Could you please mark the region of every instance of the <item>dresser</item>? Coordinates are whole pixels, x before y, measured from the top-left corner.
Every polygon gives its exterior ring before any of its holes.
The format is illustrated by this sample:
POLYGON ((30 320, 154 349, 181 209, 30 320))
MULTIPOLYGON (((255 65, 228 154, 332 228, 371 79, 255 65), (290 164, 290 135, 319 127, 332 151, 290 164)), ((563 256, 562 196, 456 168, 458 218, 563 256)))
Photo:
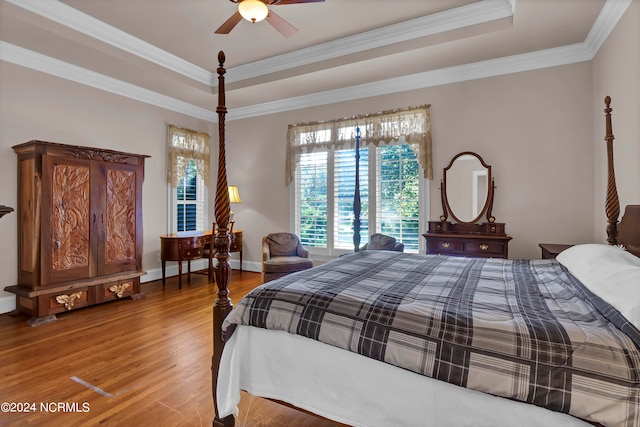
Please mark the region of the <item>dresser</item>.
POLYGON ((4 289, 16 295, 16 309, 30 315, 29 323, 34 325, 56 320, 56 314, 122 298, 140 296, 140 276, 146 273, 142 270, 142 188, 145 156, 110 150, 39 141, 31 141, 12 147, 18 156, 18 284, 4 289))
POLYGON ((440 189, 443 213, 437 221, 428 221, 428 231, 422 235, 426 240, 426 253, 453 256, 495 258, 508 258, 508 245, 512 237, 505 233, 506 224, 497 222, 492 214, 495 186, 491 168, 478 153, 467 151, 455 155, 443 170, 443 177, 440 189), (482 222, 485 215, 487 219, 482 222))
MULTIPOLYGON (((426 240, 426 254, 433 254, 457 256, 495 258, 508 258, 508 247, 509 241, 513 238, 503 233, 497 234, 486 233, 456 232, 447 232, 436 230, 443 227, 440 222, 430 222, 430 230, 422 235, 426 240)), ((454 228, 450 224, 448 228, 454 228)))

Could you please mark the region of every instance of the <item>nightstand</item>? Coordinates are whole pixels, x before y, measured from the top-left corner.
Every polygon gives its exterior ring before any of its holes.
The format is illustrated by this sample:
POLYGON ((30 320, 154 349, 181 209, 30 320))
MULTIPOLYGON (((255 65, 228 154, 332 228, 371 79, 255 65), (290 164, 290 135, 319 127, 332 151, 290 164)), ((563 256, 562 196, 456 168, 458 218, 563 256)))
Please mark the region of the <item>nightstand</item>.
POLYGON ((540 243, 539 246, 542 252, 542 259, 555 259, 558 254, 574 245, 562 244, 554 244, 540 243))

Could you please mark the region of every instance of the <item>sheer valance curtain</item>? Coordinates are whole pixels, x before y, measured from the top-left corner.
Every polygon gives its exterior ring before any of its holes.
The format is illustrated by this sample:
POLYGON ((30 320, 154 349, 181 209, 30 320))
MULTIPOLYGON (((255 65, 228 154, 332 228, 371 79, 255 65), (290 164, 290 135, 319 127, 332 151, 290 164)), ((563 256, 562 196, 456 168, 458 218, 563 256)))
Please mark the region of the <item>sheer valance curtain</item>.
POLYGON ((360 128, 361 137, 360 142, 363 147, 369 144, 376 146, 389 143, 403 137, 415 153, 427 179, 433 179, 432 164, 432 147, 430 105, 422 106, 350 117, 335 120, 289 125, 288 129, 286 159, 286 185, 292 182, 301 154, 331 148, 355 148, 356 127, 360 128))
POLYGON ((167 181, 175 188, 179 185, 180 179, 185 177, 187 168, 191 160, 195 161, 195 166, 198 174, 203 177, 205 185, 209 186, 209 174, 210 160, 209 145, 210 135, 203 133, 170 125, 168 127, 168 154, 167 181))

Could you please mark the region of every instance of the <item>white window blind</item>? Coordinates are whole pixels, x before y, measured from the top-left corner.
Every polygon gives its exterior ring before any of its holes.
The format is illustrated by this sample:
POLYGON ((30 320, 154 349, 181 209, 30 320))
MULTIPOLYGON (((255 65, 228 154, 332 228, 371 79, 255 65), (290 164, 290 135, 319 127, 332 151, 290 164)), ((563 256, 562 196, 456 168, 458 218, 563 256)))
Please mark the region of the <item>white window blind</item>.
POLYGON ((287 137, 286 180, 294 183, 293 228, 311 252, 333 256, 353 250, 354 218, 353 207, 355 187, 355 143, 360 142, 360 188, 361 202, 360 225, 361 244, 366 243, 370 234, 381 233, 391 235, 404 243, 406 252, 418 252, 421 242, 420 235, 426 211, 428 186, 422 183, 432 177, 431 140, 431 124, 428 104, 418 107, 321 122, 311 122, 289 126, 287 137))
MULTIPOLYGON (((355 150, 330 150, 301 154, 295 178, 295 230, 304 245, 317 253, 335 255, 353 250, 353 223, 354 217, 353 206, 355 183, 355 150)), ((418 252, 420 243, 420 218, 421 206, 426 206, 426 195, 422 193, 420 183, 421 170, 415 155, 407 144, 401 143, 396 145, 360 148, 361 245, 367 243, 369 234, 380 233, 392 236, 404 243, 406 252, 418 252)))
POLYGON ((378 232, 394 237, 405 245, 405 252, 417 252, 419 247, 420 213, 419 169, 415 154, 407 144, 396 145, 379 147, 375 150, 378 158, 376 173, 377 202, 376 211, 376 222, 378 232))
POLYGON ((180 179, 177 187, 175 191, 176 221, 176 227, 175 231, 179 232, 183 231, 204 230, 206 227, 207 217, 205 209, 206 205, 206 189, 204 180, 200 174, 199 175, 192 160, 188 165, 184 176, 180 179))
POLYGON ((295 203, 296 202, 295 216, 296 224, 296 233, 300 238, 303 245, 320 248, 327 248, 328 240, 327 213, 328 209, 327 178, 327 152, 317 152, 301 154, 299 166, 297 171, 295 203))
MULTIPOLYGON (((354 230, 353 226, 354 216, 353 208, 355 183, 355 149, 335 151, 334 160, 334 224, 334 247, 341 249, 354 249, 354 244, 353 240, 354 230)), ((363 244, 367 242, 368 230, 368 148, 360 149, 360 167, 359 171, 360 179, 361 216, 360 233, 364 239, 363 244)))
POLYGON ((209 227, 207 204, 208 196, 207 191, 209 175, 209 135, 202 133, 169 125, 168 130, 167 179, 169 191, 169 231, 174 232, 203 230, 209 227))

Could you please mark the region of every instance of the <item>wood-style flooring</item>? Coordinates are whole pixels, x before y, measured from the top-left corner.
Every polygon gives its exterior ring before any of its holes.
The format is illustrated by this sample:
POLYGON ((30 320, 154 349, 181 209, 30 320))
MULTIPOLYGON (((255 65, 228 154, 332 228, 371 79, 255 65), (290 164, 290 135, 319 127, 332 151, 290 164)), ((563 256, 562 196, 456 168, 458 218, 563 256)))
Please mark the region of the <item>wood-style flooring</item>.
MULTIPOLYGON (((190 284, 183 280, 183 290, 178 289, 177 277, 168 278, 164 290, 159 280, 141 285, 146 297, 138 300, 125 299, 58 315, 58 321, 34 327, 27 325, 27 315, 0 314, 0 402, 14 403, 12 408, 21 412, 7 412, 4 403, 0 417, 1 426, 211 426, 214 411, 211 391, 212 307, 215 297, 215 286, 207 283, 206 275, 192 274, 190 284)), ((339 425, 242 392, 237 427, 329 427, 339 425)), ((259 273, 234 271, 230 282, 231 296, 234 302, 261 282, 259 273)))

